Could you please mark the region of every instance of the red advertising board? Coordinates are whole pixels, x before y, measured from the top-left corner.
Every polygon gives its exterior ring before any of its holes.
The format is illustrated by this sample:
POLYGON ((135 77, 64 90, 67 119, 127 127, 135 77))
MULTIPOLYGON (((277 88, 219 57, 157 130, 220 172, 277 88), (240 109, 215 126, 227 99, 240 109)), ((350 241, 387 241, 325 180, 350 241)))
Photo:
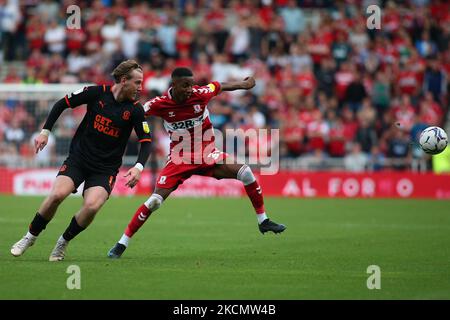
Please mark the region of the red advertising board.
MULTIPOLYGON (((429 173, 424 174, 399 172, 363 173, 359 174, 340 172, 300 172, 282 171, 275 175, 260 175, 258 179, 266 196, 301 197, 305 198, 322 197, 357 198, 417 198, 450 199, 450 175, 437 175, 429 173)), ((50 190, 58 169, 12 169, 0 168, 0 192, 18 195, 46 195, 50 190)), ((245 196, 245 191, 240 182, 232 179, 217 180, 213 178, 194 176, 182 185, 174 192, 173 196, 211 197, 215 196, 234 197, 245 196)), ((113 195, 150 195, 152 177, 149 172, 144 172, 138 185, 132 189, 125 187, 124 169, 120 171, 114 188, 113 195)))
POLYGON ((264 193, 268 195, 292 197, 329 197, 352 198, 421 198, 450 199, 450 175, 421 174, 392 172, 380 173, 368 173, 356 174, 339 172, 305 173, 280 172, 273 179, 269 176, 260 176, 260 181, 264 188, 264 193))

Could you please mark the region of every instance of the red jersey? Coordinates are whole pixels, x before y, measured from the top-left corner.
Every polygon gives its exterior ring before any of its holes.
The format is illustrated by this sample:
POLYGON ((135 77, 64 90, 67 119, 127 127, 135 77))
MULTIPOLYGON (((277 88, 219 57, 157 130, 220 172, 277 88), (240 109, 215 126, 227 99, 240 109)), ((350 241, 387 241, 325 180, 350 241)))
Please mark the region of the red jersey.
MULTIPOLYGON (((207 108, 207 103, 214 97, 220 93, 221 89, 220 83, 213 82, 205 86, 193 86, 192 95, 186 101, 181 104, 177 104, 171 97, 172 87, 167 91, 166 95, 155 97, 144 104, 145 116, 156 116, 161 117, 164 121, 164 127, 169 134, 171 140, 170 147, 170 157, 172 154, 173 149, 183 141, 183 135, 189 135, 191 143, 191 151, 188 155, 185 148, 176 156, 189 157, 191 160, 204 153, 206 148, 210 149, 214 149, 214 141, 213 128, 209 116, 209 112, 207 108), (194 146, 194 142, 198 142, 198 138, 201 138, 201 148, 194 146), (197 132, 201 133, 201 137, 193 137, 197 132), (208 131, 211 133, 203 136, 208 131)), ((186 148, 189 147, 185 144, 178 147, 177 152, 179 147, 186 148)))
POLYGON ((392 108, 392 112, 394 116, 396 121, 400 123, 406 130, 410 130, 414 123, 415 112, 414 108, 410 105, 406 105, 408 106, 402 105, 404 106, 395 106, 392 108))
POLYGON ((394 32, 398 30, 401 25, 401 18, 399 13, 395 11, 391 11, 391 12, 386 13, 383 18, 383 24, 388 32, 394 32))
POLYGON ((346 132, 343 123, 338 123, 331 127, 329 132, 329 136, 328 151, 331 156, 338 157, 343 157, 345 154, 346 137, 345 136, 346 132))
POLYGON ((414 95, 416 91, 419 86, 417 73, 412 71, 404 70, 406 71, 401 71, 398 76, 397 83, 399 87, 402 94, 414 95))
POLYGON ((340 71, 335 74, 335 90, 338 97, 338 98, 342 100, 345 96, 347 88, 354 79, 354 76, 352 72, 348 71, 340 71))
POLYGON ((69 51, 77 50, 81 50, 86 40, 87 36, 84 30, 82 29, 69 29, 66 34, 67 38, 67 49, 69 49, 69 51))
POLYGON ((303 95, 303 96, 307 96, 312 95, 316 86, 316 81, 313 73, 308 71, 309 72, 304 72, 299 74, 296 79, 299 87, 302 89, 303 95))
POLYGON ((28 43, 29 47, 32 51, 34 49, 38 49, 40 50, 44 45, 44 38, 46 30, 45 25, 44 25, 39 22, 35 22, 28 25, 27 24, 26 31, 26 36, 28 43))
POLYGON ((284 137, 287 148, 290 152, 298 155, 302 153, 303 151, 304 146, 303 141, 305 133, 304 134, 305 129, 299 125, 293 125, 286 127, 283 131, 283 137, 284 137))

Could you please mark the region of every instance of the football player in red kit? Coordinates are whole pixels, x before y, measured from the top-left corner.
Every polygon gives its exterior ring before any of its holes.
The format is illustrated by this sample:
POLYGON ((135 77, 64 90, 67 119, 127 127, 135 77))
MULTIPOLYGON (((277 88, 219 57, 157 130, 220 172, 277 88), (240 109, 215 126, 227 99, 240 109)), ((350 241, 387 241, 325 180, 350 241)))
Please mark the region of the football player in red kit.
POLYGON ((206 104, 222 91, 249 90, 255 86, 255 81, 253 77, 249 77, 241 81, 225 83, 212 82, 206 86, 201 87, 194 85, 194 79, 192 71, 187 68, 177 68, 171 73, 172 85, 165 95, 156 97, 144 104, 145 116, 158 116, 164 120, 164 126, 170 136, 171 141, 168 161, 158 177, 154 192, 137 210, 128 225, 122 237, 108 253, 109 258, 120 258, 127 247, 131 238, 145 222, 151 214, 157 210, 172 191, 176 190, 178 186, 193 175, 211 176, 217 179, 228 178, 241 180, 244 185, 246 192, 251 201, 256 213, 260 232, 264 233, 270 231, 277 233, 283 232, 286 228, 284 225, 275 223, 268 218, 265 212, 262 191, 249 166, 222 161, 229 156, 215 148, 213 129, 206 104))

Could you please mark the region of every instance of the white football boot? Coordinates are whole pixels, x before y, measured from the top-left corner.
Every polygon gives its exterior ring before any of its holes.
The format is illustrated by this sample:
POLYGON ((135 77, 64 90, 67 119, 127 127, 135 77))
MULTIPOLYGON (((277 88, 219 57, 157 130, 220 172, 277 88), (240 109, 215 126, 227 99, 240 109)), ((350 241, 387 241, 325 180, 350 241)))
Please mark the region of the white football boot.
POLYGON ((33 245, 37 237, 32 235, 28 232, 24 237, 13 245, 10 251, 13 256, 17 257, 22 255, 29 247, 33 245))
POLYGON ((58 240, 49 258, 49 261, 60 261, 64 260, 65 254, 66 249, 69 243, 69 241, 67 241, 61 236, 58 240))

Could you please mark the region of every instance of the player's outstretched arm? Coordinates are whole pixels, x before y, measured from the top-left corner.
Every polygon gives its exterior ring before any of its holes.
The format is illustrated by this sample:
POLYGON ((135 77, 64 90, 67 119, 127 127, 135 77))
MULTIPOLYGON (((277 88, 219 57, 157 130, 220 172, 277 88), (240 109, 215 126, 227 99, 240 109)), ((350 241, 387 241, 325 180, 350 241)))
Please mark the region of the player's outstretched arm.
MULTIPOLYGON (((89 102, 96 99, 101 90, 101 86, 89 86, 74 92, 57 101, 52 108, 48 116, 41 132, 35 140, 35 152, 37 153, 43 149, 46 145, 48 141, 48 137, 54 125, 59 117, 65 109, 70 108, 74 108, 81 105, 89 102)), ((105 86, 103 86, 103 90, 105 90, 105 86)))
POLYGON ((52 108, 40 133, 34 140, 35 150, 36 153, 43 150, 43 148, 47 145, 50 132, 57 120, 62 113, 68 106, 64 97, 56 102, 52 108))
POLYGON ((248 77, 241 81, 236 81, 221 83, 221 90, 224 91, 231 91, 244 89, 242 90, 248 90, 254 87, 255 85, 255 81, 254 77, 248 77))

